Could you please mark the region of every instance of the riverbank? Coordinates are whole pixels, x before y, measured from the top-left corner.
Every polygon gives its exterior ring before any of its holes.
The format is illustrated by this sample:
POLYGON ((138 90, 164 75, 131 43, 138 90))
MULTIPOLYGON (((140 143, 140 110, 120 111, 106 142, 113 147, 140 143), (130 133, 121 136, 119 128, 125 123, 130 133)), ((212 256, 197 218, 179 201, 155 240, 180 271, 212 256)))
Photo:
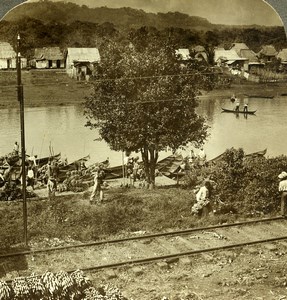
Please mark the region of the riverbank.
MULTIPOLYGON (((79 105, 84 101, 85 97, 90 95, 92 86, 89 82, 80 82, 73 79, 69 78, 65 71, 53 70, 26 70, 22 72, 22 81, 24 92, 25 107, 37 107, 71 105, 79 105)), ((17 83, 16 71, 0 71, 0 108, 14 108, 19 106, 17 99, 17 83)))
MULTIPOLYGON (((68 77, 65 70, 32 70, 22 70, 22 80, 24 91, 25 107, 34 107, 72 105, 78 105, 84 102, 85 98, 91 94, 92 90, 92 82, 80 82, 68 77)), ((201 96, 202 97, 215 97, 230 98, 233 93, 240 97, 244 97, 244 95, 255 96, 276 97, 287 93, 286 83, 258 83, 243 81, 239 81, 226 89, 216 89, 201 96)), ((18 107, 17 96, 17 82, 16 71, 0 71, 0 108, 13 108, 18 107)))

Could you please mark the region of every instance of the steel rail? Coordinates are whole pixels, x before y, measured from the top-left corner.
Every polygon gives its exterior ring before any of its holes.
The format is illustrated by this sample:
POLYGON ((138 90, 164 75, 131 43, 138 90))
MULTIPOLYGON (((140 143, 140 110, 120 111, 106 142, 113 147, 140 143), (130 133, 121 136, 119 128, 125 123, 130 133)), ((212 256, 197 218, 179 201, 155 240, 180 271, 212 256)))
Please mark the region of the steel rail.
POLYGON ((285 218, 281 216, 276 216, 278 217, 260 219, 247 221, 237 222, 233 223, 216 225, 204 227, 199 227, 182 230, 169 232, 149 234, 147 235, 129 237, 111 240, 106 240, 87 243, 80 244, 76 245, 71 245, 56 247, 47 248, 34 250, 29 250, 11 253, 5 254, 0 254, 0 259, 5 258, 28 255, 31 254, 46 253, 56 251, 64 250, 81 248, 85 247, 98 246, 102 245, 119 243, 123 242, 140 240, 158 237, 172 236, 177 235, 188 234, 193 232, 209 230, 221 228, 232 227, 253 224, 273 221, 282 220, 285 218))
MULTIPOLYGON (((247 242, 216 247, 201 249, 194 250, 183 252, 176 253, 167 255, 151 257, 148 258, 132 260, 109 264, 94 266, 83 268, 80 269, 83 271, 94 271, 102 269, 113 268, 119 267, 122 266, 147 263, 155 261, 163 260, 182 257, 185 256, 189 256, 208 252, 212 252, 216 251, 232 249, 232 248, 236 248, 263 243, 274 242, 287 239, 287 236, 281 236, 283 237, 271 238, 269 239, 259 240, 247 242)), ((75 271, 76 270, 71 270, 66 272, 71 273, 75 271)))

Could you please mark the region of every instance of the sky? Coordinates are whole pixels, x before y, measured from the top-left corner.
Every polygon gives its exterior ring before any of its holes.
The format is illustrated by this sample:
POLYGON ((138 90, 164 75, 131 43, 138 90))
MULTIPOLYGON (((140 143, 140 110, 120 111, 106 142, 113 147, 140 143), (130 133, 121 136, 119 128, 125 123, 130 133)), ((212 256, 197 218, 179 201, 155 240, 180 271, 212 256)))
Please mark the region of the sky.
MULTIPOLYGON (((130 7, 138 9, 142 9, 147 12, 151 12, 155 13, 160 12, 177 11, 194 16, 199 16, 207 19, 212 23, 216 24, 239 25, 249 25, 254 24, 272 26, 283 25, 282 21, 274 9, 266 2, 262 0, 69 0, 64 2, 73 2, 79 5, 86 5, 90 7, 96 7, 105 6, 113 8, 124 7, 130 7)), ((40 0, 29 0, 26 2, 36 2, 40 0)), ((51 0, 54 1, 63 1, 61 0, 51 0)))

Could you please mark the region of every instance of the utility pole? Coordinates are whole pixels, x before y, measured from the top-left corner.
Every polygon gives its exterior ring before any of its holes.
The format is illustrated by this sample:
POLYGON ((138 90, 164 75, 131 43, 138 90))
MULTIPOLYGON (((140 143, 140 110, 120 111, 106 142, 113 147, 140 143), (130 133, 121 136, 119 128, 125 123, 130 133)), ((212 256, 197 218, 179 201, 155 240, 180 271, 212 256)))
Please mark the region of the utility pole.
POLYGON ((28 246, 27 231, 27 211, 26 188, 26 169, 25 162, 26 164, 25 142, 25 134, 24 111, 24 106, 23 87, 21 79, 21 65, 20 42, 20 36, 18 33, 17 40, 17 88, 18 100, 20 104, 20 114, 21 136, 21 152, 22 168, 21 166, 22 172, 22 184, 23 206, 23 218, 24 236, 24 240, 25 246, 28 246))

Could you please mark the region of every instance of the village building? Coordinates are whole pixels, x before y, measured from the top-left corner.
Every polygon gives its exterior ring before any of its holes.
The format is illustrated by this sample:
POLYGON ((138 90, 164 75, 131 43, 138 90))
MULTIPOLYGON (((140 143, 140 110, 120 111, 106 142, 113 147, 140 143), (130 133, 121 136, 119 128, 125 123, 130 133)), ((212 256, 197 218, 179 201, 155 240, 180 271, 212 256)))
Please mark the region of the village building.
POLYGON ((68 75, 72 78, 79 80, 86 80, 88 81, 90 77, 96 69, 96 65, 100 62, 100 56, 98 48, 67 48, 66 57, 66 70, 68 75))
POLYGON ((260 62, 254 51, 248 48, 248 46, 244 43, 234 43, 231 49, 235 50, 239 57, 244 58, 246 58, 246 61, 244 61, 244 67, 243 65, 244 71, 245 71, 249 73, 256 73, 258 69, 263 68, 265 64, 260 62))
POLYGON ((240 57, 234 49, 226 50, 223 48, 215 48, 214 53, 214 63, 218 66, 223 67, 227 67, 230 69, 231 73, 235 75, 237 74, 241 74, 242 70, 244 70, 244 66, 247 60, 249 59, 242 57, 240 57))
POLYGON ((287 70, 287 48, 280 50, 276 57, 280 60, 280 71, 282 71, 286 72, 287 70))
POLYGON ((175 50, 175 52, 178 57, 180 61, 186 61, 191 59, 190 54, 190 52, 188 48, 182 48, 175 50))
POLYGON ((29 61, 30 68, 31 67, 33 67, 37 69, 56 69, 65 68, 65 59, 63 54, 59 47, 45 47, 43 48, 36 48, 34 52, 34 56, 32 60, 29 61))
MULTIPOLYGON (((13 48, 9 43, 5 42, 0 42, 0 69, 3 69, 7 70, 12 69, 16 69, 17 65, 17 55, 13 48)), ((27 66, 27 59, 22 57, 21 58, 21 68, 26 68, 27 66)))
POLYGON ((264 45, 260 51, 259 51, 257 55, 259 58, 261 62, 266 63, 270 62, 276 57, 278 53, 274 47, 273 45, 264 45))
POLYGON ((194 58, 195 59, 199 61, 203 61, 208 62, 208 56, 206 51, 204 47, 200 45, 196 45, 198 46, 193 47, 191 50, 192 53, 194 58))

